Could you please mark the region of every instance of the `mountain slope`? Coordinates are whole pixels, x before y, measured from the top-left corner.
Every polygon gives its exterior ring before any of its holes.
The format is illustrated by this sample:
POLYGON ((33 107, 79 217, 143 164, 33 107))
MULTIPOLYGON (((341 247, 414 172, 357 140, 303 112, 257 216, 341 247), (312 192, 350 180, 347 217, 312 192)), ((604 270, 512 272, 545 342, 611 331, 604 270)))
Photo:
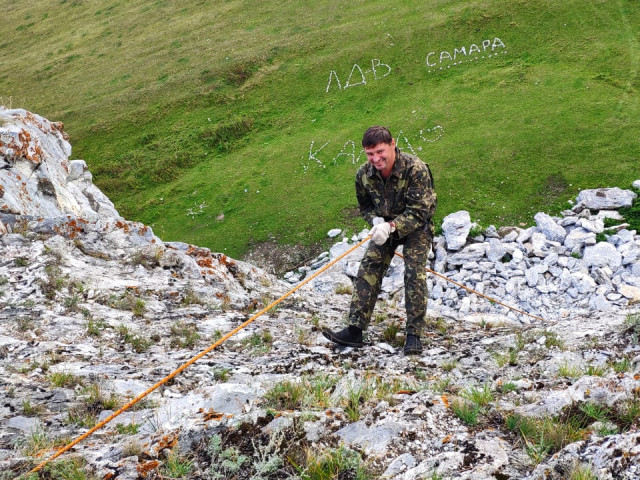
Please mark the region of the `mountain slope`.
POLYGON ((331 2, 186 1, 184 2, 40 1, 35 5, 12 2, 5 7, 1 35, 0 103, 24 107, 65 123, 74 145, 74 157, 86 159, 97 182, 125 216, 152 225, 165 239, 189 241, 237 256, 259 242, 272 241, 290 245, 317 242, 336 224, 357 232, 363 223, 354 216, 353 173, 363 159, 358 142, 364 129, 371 124, 388 124, 404 149, 416 151, 433 169, 439 194, 438 219, 458 209, 468 209, 483 225, 528 222, 537 210, 553 211, 583 188, 618 185, 624 188, 637 177, 639 28, 640 6, 632 1, 604 2, 489 2, 435 1, 426 6, 408 2, 350 2, 339 7, 331 2))

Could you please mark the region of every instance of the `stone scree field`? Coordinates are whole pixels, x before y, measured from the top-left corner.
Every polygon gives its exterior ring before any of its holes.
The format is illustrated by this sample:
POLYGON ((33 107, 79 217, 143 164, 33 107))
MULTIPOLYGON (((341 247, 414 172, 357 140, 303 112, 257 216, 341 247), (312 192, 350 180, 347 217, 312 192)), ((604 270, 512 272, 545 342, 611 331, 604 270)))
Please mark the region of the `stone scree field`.
MULTIPOLYGON (((637 479, 640 473, 640 238, 620 214, 636 200, 635 190, 603 189, 582 192, 571 209, 556 218, 538 212, 535 227, 474 230, 466 211, 445 218, 442 236, 435 239, 431 268, 457 281, 544 320, 517 314, 430 274, 430 304, 424 354, 410 358, 402 354, 404 308, 401 259, 394 261, 368 332, 368 346, 358 350, 334 347, 319 333, 323 327, 340 328, 348 308, 351 284, 362 249, 347 256, 229 340, 43 469, 39 478, 184 479, 376 478, 399 479, 637 479)), ((151 386, 368 234, 340 241, 312 263, 279 279, 253 266, 193 245, 162 241, 147 226, 125 220, 95 186, 83 160, 69 160, 70 148, 61 125, 22 110, 0 110, 0 480, 24 473, 151 386)))

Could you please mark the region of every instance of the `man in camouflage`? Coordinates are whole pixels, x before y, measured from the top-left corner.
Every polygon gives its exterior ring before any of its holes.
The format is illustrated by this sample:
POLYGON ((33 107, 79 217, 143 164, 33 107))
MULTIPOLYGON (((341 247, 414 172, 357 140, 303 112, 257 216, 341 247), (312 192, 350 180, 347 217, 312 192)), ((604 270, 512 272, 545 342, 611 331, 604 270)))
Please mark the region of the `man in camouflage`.
POLYGON ((405 269, 406 339, 403 353, 408 355, 422 353, 420 336, 424 329, 427 303, 426 263, 434 233, 432 221, 437 202, 432 175, 428 166, 417 157, 398 150, 389 130, 384 127, 374 126, 365 131, 362 142, 368 161, 360 167, 356 175, 356 194, 361 214, 372 227, 370 232, 372 239, 364 256, 354 284, 354 290, 349 313, 349 326, 337 333, 327 329, 322 333, 330 340, 343 346, 363 347, 362 332, 368 327, 381 285, 398 245, 403 245, 405 269))

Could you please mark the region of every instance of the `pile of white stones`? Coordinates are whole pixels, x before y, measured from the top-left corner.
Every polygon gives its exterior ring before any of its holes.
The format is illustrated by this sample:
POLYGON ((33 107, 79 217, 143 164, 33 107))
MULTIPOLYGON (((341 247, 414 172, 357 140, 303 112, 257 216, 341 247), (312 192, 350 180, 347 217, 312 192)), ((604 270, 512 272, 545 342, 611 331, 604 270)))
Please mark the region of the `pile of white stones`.
MULTIPOLYGON (((604 311, 640 302, 640 237, 636 231, 629 229, 618 209, 631 206, 637 195, 634 191, 614 187, 580 191, 575 206, 556 217, 540 212, 534 216, 536 225, 525 229, 516 227, 488 228, 473 237, 469 236, 475 226, 468 212, 461 211, 445 216, 442 225, 443 235, 435 238, 430 256, 433 270, 460 284, 533 315, 545 317, 566 316, 587 311, 604 311), (607 227, 606 223, 618 224, 607 227)), ((519 315, 506 307, 489 302, 438 276, 429 275, 430 309, 445 315, 474 314, 496 314, 514 318, 519 315)), ((315 290, 327 292, 336 289, 338 285, 348 285, 356 273, 365 248, 360 248, 340 261, 330 274, 314 280, 315 290)), ((368 235, 365 229, 357 235, 336 243, 329 252, 324 252, 306 266, 285 275, 285 279, 294 284, 345 252, 368 235)), ((393 262, 382 287, 382 296, 387 297, 403 290, 403 263, 398 256, 393 262)), ((637 189, 640 185, 639 179, 632 186, 637 189)))

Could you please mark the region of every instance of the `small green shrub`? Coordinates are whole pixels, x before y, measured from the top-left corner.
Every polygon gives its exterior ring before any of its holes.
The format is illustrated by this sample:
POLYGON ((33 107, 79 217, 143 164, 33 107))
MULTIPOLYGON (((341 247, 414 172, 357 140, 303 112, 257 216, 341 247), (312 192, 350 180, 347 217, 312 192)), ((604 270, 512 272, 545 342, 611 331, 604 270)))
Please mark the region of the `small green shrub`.
POLYGON ((346 397, 342 400, 344 407, 344 411, 349 421, 354 422, 360 419, 361 413, 361 406, 372 397, 375 391, 370 382, 366 380, 363 384, 351 385, 347 392, 346 397))
POLYGON ((335 292, 336 294, 343 295, 352 295, 353 291, 353 289, 351 285, 345 285, 341 284, 337 286, 336 285, 335 292))
POLYGON ((54 372, 49 375, 49 380, 54 386, 59 387, 73 388, 78 385, 82 385, 83 383, 82 379, 70 373, 64 372, 54 372))
POLYGON ((25 332, 31 330, 33 330, 34 324, 33 318, 26 316, 21 315, 16 318, 16 320, 18 328, 21 332, 25 332))
POLYGON ((137 434, 140 428, 140 425, 133 423, 129 423, 131 424, 117 424, 116 426, 116 430, 118 434, 127 435, 132 435, 137 434))
POLYGON ((572 468, 568 476, 568 480, 599 480, 597 475, 593 473, 592 469, 590 465, 585 465, 577 463, 572 468))
POLYGON ((14 260, 14 264, 19 267, 25 267, 29 265, 29 261, 28 258, 24 257, 16 257, 14 260))
POLYGON ((430 388, 437 393, 442 394, 446 392, 453 393, 458 389, 452 384, 452 380, 448 377, 446 377, 435 380, 430 388))
POLYGON ((504 382, 500 387, 500 391, 503 393, 507 393, 512 392, 517 390, 517 386, 512 382, 504 382))
POLYGON ((140 299, 136 299, 132 307, 132 312, 135 317, 143 317, 146 311, 146 304, 144 300, 140 299))
POLYGON ((252 354, 260 354, 268 352, 271 349, 273 341, 273 335, 267 330, 261 332, 255 332, 246 338, 242 341, 242 345, 251 349, 252 354))
POLYGON ((55 442, 50 438, 42 427, 37 427, 23 437, 19 438, 16 442, 16 448, 26 456, 34 456, 43 450, 48 449, 54 446, 55 442))
POLYGON ((308 383, 307 396, 304 404, 318 408, 325 408, 330 406, 330 398, 331 392, 337 383, 339 377, 335 376, 330 376, 322 373, 319 373, 306 380, 307 385, 308 383))
POLYGON ((86 323, 86 330, 88 335, 96 337, 100 337, 103 329, 107 327, 107 325, 105 321, 101 319, 96 319, 90 316, 89 316, 86 323))
POLYGON ((136 439, 132 439, 124 445, 122 453, 123 457, 127 457, 138 456, 144 454, 144 449, 142 444, 136 439))
POLYGON ((125 325, 121 324, 118 329, 118 333, 121 338, 125 344, 130 344, 133 350, 137 353, 142 353, 146 351, 151 346, 153 342, 149 339, 144 338, 137 334, 132 334, 129 330, 125 325))
POLYGON ((631 371, 632 364, 630 359, 628 357, 624 357, 623 359, 616 362, 612 364, 612 367, 616 373, 622 373, 631 371))
POLYGON ((534 463, 540 463, 548 455, 554 453, 570 443, 580 440, 588 433, 585 427, 589 424, 570 410, 568 414, 537 419, 516 415, 510 415, 505 420, 506 427, 522 437, 525 443, 527 453, 534 463))
POLYGON ((192 288, 189 284, 184 290, 182 296, 180 303, 185 306, 192 305, 204 305, 204 301, 200 297, 192 288))
POLYGON ((211 459, 211 464, 209 472, 210 478, 217 480, 221 480, 233 478, 242 470, 243 466, 250 460, 248 456, 241 454, 239 450, 235 447, 224 448, 222 444, 222 436, 215 434, 210 438, 207 451, 211 459))
POLYGON ((588 365, 584 371, 585 376, 586 375, 603 377, 607 372, 607 366, 588 365))
POLYGON ((400 326, 397 322, 393 322, 385 328, 382 333, 382 339, 386 342, 393 346, 401 346, 403 342, 402 339, 397 338, 400 331, 400 326))
POLYGON ((280 410, 294 410, 300 408, 303 404, 306 391, 306 385, 301 382, 295 382, 287 380, 276 384, 267 391, 264 397, 268 407, 280 410))
POLYGON ((514 348, 509 348, 507 352, 503 353, 493 352, 492 355, 496 362, 500 368, 504 367, 505 365, 516 366, 518 363, 518 355, 519 351, 514 348))
POLYGON ((336 449, 328 450, 318 453, 308 450, 304 467, 298 467, 298 471, 299 475, 302 480, 321 480, 340 479, 367 480, 375 478, 367 471, 359 454, 343 447, 336 449))
POLYGON ((565 360, 558 368, 558 376, 571 379, 575 379, 580 377, 583 375, 583 371, 579 366, 569 365, 565 360))
POLYGON ((630 338, 633 344, 638 344, 640 337, 640 313, 631 313, 626 316, 624 324, 625 324, 626 328, 624 333, 630 338))
POLYGON ((229 379, 231 370, 227 368, 219 367, 217 367, 213 369, 213 376, 215 381, 221 382, 225 382, 229 379))
POLYGON ((473 387, 469 388, 461 393, 460 396, 465 399, 474 404, 480 407, 485 407, 489 405, 493 400, 493 395, 488 385, 484 384, 482 388, 473 387))
POLYGON ((171 478, 181 478, 189 474, 193 469, 193 462, 182 456, 173 449, 167 457, 161 472, 171 478))
POLYGON ((596 233, 596 239, 595 237, 596 243, 605 242, 607 241, 608 237, 608 235, 607 234, 603 232, 598 232, 600 233, 596 233))
POLYGON ((640 399, 635 398, 624 401, 619 406, 618 404, 615 415, 615 423, 619 425, 623 431, 625 431, 631 428, 640 426, 640 399))
POLYGON ((75 293, 70 296, 63 299, 63 306, 64 306, 67 312, 77 312, 79 309, 80 296, 75 293))
POLYGON ((478 424, 479 420, 480 407, 473 403, 465 400, 455 399, 451 404, 451 409, 454 414, 465 424, 470 426, 474 426, 478 424))
POLYGON ((38 280, 42 291, 46 298, 50 299, 54 299, 57 293, 67 285, 68 281, 68 277, 63 274, 61 268, 54 263, 48 263, 45 267, 45 278, 38 280))
POLYGON ((452 360, 445 362, 441 365, 441 368, 446 372, 450 372, 456 368, 457 366, 457 362, 454 358, 452 360))
POLYGON ((28 416, 37 416, 43 413, 45 409, 43 405, 37 404, 32 404, 30 399, 25 399, 22 403, 22 411, 23 415, 28 416))
POLYGON ((172 325, 170 330, 171 338, 170 344, 172 347, 191 348, 195 346, 200 337, 197 331, 197 326, 194 324, 186 324, 182 322, 177 322, 172 325))
POLYGON ((636 232, 640 232, 640 190, 635 190, 639 195, 634 200, 631 207, 624 207, 617 210, 624 218, 626 222, 630 225, 628 228, 630 230, 635 230, 636 232))
POLYGON ((44 478, 58 479, 63 480, 96 480, 99 478, 85 472, 86 461, 79 457, 75 457, 56 461, 46 465, 42 471, 44 478))

